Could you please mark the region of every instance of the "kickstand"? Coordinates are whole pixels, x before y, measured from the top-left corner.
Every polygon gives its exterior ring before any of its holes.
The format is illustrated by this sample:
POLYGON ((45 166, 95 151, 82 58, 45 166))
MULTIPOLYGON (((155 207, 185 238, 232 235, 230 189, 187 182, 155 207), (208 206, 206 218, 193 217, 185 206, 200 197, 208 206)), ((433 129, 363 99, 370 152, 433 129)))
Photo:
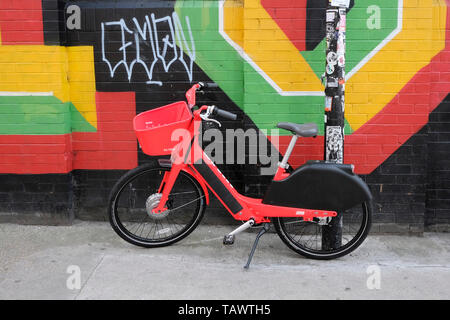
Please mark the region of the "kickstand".
POLYGON ((253 257, 255 251, 260 238, 264 234, 270 229, 270 223, 264 223, 263 227, 259 232, 256 237, 255 241, 251 250, 247 263, 244 267, 245 269, 249 269, 249 267, 253 257))

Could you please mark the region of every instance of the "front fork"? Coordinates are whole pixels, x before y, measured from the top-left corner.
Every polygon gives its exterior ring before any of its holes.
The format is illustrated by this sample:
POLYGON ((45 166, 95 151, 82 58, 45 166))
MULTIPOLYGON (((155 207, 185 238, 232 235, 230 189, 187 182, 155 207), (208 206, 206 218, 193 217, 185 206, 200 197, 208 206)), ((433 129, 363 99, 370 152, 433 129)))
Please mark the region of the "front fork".
POLYGON ((178 176, 184 165, 185 164, 172 164, 171 170, 165 172, 163 179, 157 193, 163 194, 157 207, 152 210, 153 213, 161 213, 167 210, 166 203, 168 199, 170 193, 178 176))
POLYGON ((158 191, 162 196, 157 207, 152 210, 153 213, 161 213, 167 210, 166 203, 176 180, 181 170, 185 169, 187 166, 183 160, 186 160, 191 154, 191 148, 193 144, 197 143, 198 136, 192 141, 190 132, 200 132, 201 119, 200 114, 203 110, 207 110, 207 106, 203 106, 194 112, 194 120, 192 124, 192 130, 185 132, 180 143, 176 146, 171 155, 171 170, 165 173, 158 191))

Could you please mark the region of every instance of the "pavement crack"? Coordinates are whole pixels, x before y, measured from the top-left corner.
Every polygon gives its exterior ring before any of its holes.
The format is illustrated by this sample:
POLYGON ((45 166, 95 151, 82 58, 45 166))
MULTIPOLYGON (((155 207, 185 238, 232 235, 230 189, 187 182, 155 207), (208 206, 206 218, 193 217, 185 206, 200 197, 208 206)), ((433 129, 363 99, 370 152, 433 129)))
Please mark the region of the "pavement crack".
POLYGON ((86 280, 83 284, 79 291, 74 298, 74 300, 77 300, 79 295, 81 294, 86 285, 89 281, 92 276, 96 271, 99 267, 102 262, 103 262, 105 255, 106 254, 102 254, 102 255, 99 261, 88 276, 86 280))
POLYGON ((214 238, 204 239, 199 241, 187 242, 186 245, 191 245, 200 244, 213 241, 221 240, 224 238, 222 237, 218 237, 214 238))
POLYGON ((444 265, 417 265, 399 264, 394 264, 382 263, 378 263, 378 265, 383 266, 391 267, 404 268, 437 268, 446 269, 450 269, 450 266, 444 265))

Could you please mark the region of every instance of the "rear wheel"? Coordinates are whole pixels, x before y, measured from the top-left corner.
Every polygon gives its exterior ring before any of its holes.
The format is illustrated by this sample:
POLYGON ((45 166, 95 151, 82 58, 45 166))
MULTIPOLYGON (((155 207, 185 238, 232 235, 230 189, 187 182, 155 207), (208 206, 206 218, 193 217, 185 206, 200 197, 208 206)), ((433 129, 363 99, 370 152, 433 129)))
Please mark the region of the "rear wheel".
POLYGON ((170 168, 162 167, 155 163, 138 167, 125 174, 116 184, 110 194, 109 207, 109 218, 111 225, 117 234, 125 240, 135 245, 146 247, 156 247, 170 245, 182 239, 194 230, 201 220, 206 206, 204 193, 198 182, 189 174, 181 170, 166 203, 167 210, 162 213, 156 214, 152 213, 152 209, 158 205, 161 195, 158 191, 165 173, 170 171, 170 168))
POLYGON ((357 248, 366 238, 371 226, 371 202, 365 202, 353 208, 342 212, 338 212, 338 216, 328 221, 314 218, 314 221, 305 221, 301 218, 286 218, 280 217, 273 220, 277 232, 280 237, 287 246, 296 252, 308 258, 325 260, 337 258, 348 254, 357 248), (334 235, 329 235, 336 229, 342 232, 334 235))

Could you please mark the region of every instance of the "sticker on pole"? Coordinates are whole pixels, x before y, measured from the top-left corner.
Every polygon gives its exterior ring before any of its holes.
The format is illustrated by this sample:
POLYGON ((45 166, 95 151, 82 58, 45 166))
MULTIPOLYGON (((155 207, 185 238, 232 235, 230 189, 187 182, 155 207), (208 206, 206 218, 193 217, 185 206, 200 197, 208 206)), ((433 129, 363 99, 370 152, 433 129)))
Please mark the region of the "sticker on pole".
POLYGON ((327 97, 329 96, 325 97, 325 110, 326 112, 330 112, 332 107, 332 105, 333 97, 327 97))
POLYGON ((326 22, 334 22, 335 19, 338 11, 334 9, 332 10, 327 11, 326 16, 326 22))
POLYGON ((328 126, 326 129, 326 160, 338 163, 343 163, 343 128, 339 126, 328 126))
POLYGON ((328 53, 327 58, 327 62, 328 64, 333 66, 337 64, 338 62, 338 57, 336 53, 332 51, 328 53))
POLYGON ((350 0, 330 0, 330 4, 331 6, 342 7, 347 7, 347 9, 350 5, 350 0))
POLYGON ((333 74, 335 70, 334 65, 328 64, 326 68, 327 75, 328 74, 330 75, 333 74))

